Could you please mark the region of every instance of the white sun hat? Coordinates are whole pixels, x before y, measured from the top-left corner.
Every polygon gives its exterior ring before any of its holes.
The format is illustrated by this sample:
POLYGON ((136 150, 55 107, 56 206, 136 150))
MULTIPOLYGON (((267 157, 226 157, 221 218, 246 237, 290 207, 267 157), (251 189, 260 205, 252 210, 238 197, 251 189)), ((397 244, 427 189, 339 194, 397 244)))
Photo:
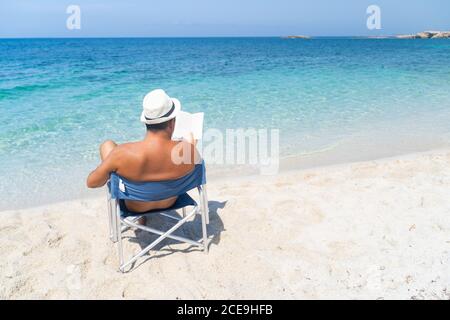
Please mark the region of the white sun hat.
POLYGON ((175 118, 181 109, 181 104, 178 99, 169 97, 163 89, 157 89, 150 92, 144 97, 143 102, 143 111, 141 115, 141 122, 149 125, 163 123, 175 118))

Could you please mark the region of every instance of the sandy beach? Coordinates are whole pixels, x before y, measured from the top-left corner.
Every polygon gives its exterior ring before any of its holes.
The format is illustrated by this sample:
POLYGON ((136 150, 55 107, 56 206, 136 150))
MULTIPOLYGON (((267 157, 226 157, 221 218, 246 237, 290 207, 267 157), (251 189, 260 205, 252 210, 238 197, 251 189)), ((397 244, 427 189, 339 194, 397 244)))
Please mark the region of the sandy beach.
MULTIPOLYGON (((105 198, 83 199, 28 209, 0 212, 0 299, 126 298, 165 299, 266 299, 270 298, 329 299, 450 299, 450 149, 385 159, 302 170, 293 170, 267 177, 259 176, 210 181, 208 186, 211 221, 208 230, 211 240, 209 255, 189 245, 166 241, 139 262, 131 272, 123 274, 119 272, 116 246, 108 240, 105 198)), ((151 241, 150 235, 129 231, 125 240, 126 253, 130 254, 151 241)), ((200 237, 201 232, 200 217, 182 227, 181 234, 200 237)), ((153 216, 147 224, 168 227, 168 220, 153 216)))

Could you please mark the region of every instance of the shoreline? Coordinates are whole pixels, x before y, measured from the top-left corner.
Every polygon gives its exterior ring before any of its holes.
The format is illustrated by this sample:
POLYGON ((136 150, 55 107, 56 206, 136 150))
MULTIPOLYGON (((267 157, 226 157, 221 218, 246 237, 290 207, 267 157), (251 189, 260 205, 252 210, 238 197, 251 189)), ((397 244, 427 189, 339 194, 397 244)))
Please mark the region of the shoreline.
POLYGON ((281 162, 285 162, 278 174, 265 176, 257 173, 258 169, 253 169, 254 173, 249 173, 233 176, 218 176, 213 178, 211 182, 218 182, 218 183, 249 180, 255 180, 259 179, 272 178, 289 175, 293 173, 306 173, 317 170, 324 171, 336 169, 342 169, 349 166, 356 165, 362 165, 368 163, 382 163, 399 160, 409 160, 417 157, 443 153, 450 152, 450 147, 443 147, 422 151, 418 151, 406 153, 402 153, 394 155, 381 157, 369 158, 362 160, 348 161, 332 163, 325 160, 326 164, 306 166, 302 167, 290 166, 290 161, 292 158, 295 162, 300 158, 304 158, 304 156, 289 156, 281 158, 281 162))
MULTIPOLYGON (((404 153, 394 155, 378 157, 362 156, 361 160, 349 160, 349 161, 326 158, 320 161, 320 156, 323 152, 315 152, 305 155, 299 155, 280 157, 280 171, 275 175, 264 176, 258 173, 259 169, 246 167, 227 168, 220 171, 208 173, 208 181, 212 183, 217 183, 237 181, 252 179, 256 179, 259 177, 274 177, 291 173, 313 170, 323 170, 329 168, 334 168, 367 162, 379 162, 413 157, 423 155, 444 152, 450 149, 450 147, 443 147, 426 150, 404 153), (231 171, 235 172, 231 175, 228 175, 231 171), (304 162, 300 165, 298 162, 304 162), (314 162, 319 164, 310 164, 314 162)), ((60 201, 52 201, 44 202, 38 205, 28 206, 21 206, 13 208, 0 209, 0 215, 6 212, 18 210, 22 210, 38 208, 44 208, 48 206, 64 203, 86 200, 86 201, 106 197, 106 190, 102 188, 90 190, 86 188, 84 197, 76 197, 60 201)))

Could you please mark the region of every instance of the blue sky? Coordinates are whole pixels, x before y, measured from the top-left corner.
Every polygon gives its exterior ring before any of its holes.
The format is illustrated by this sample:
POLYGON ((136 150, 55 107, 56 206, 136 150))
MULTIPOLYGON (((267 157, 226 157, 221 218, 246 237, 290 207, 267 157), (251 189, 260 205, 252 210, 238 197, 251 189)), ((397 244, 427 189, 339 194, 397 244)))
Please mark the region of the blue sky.
POLYGON ((318 36, 373 35, 404 33, 411 33, 429 29, 450 29, 450 1, 446 0, 323 0, 160 0, 26 0, 0 0, 0 37, 117 37, 214 36, 274 36, 296 34, 302 34, 318 36), (366 26, 366 8, 372 4, 376 4, 381 8, 382 30, 368 30, 366 26), (80 5, 81 11, 81 30, 67 30, 66 25, 66 8, 72 4, 80 5))

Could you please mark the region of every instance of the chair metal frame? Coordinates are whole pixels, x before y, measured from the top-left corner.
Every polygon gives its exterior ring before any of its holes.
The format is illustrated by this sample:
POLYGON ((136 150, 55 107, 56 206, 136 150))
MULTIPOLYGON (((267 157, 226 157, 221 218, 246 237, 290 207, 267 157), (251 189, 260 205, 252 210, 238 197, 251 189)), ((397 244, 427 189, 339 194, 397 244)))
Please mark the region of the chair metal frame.
POLYGON ((187 213, 186 207, 182 207, 182 216, 174 216, 167 213, 173 210, 163 210, 150 213, 146 213, 139 215, 134 215, 131 217, 123 217, 119 203, 119 199, 113 199, 108 188, 107 190, 107 204, 108 214, 109 234, 110 240, 118 245, 119 264, 119 270, 124 274, 125 268, 132 264, 152 249, 166 238, 190 244, 202 248, 205 253, 208 253, 208 241, 207 226, 209 223, 209 216, 208 201, 206 189, 206 184, 197 187, 199 198, 197 205, 193 207, 191 211, 187 213), (129 229, 137 229, 158 235, 159 237, 127 261, 124 260, 124 255, 122 234, 129 229), (171 234, 175 231, 196 214, 200 214, 202 222, 202 238, 199 241, 171 234), (149 214, 158 214, 178 222, 168 230, 164 231, 159 230, 136 223, 138 219, 149 214))

